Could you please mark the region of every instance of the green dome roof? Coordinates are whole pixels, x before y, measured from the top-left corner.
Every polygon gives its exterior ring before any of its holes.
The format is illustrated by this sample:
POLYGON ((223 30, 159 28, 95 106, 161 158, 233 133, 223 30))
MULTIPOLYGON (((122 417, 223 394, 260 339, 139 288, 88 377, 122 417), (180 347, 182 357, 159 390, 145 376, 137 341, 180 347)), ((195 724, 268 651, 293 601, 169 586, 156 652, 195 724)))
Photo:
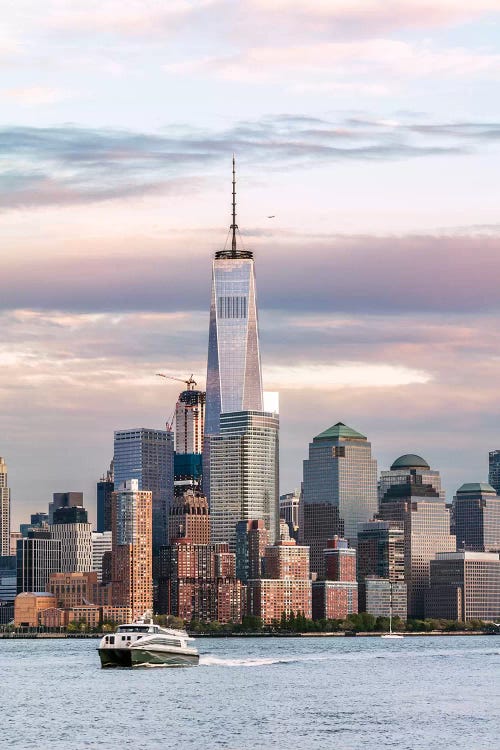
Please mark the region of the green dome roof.
POLYGON ((460 493, 468 493, 483 492, 497 494, 494 488, 490 484, 482 482, 484 483, 465 483, 457 490, 457 494, 460 493))
POLYGON ((315 437, 313 441, 322 440, 333 440, 341 438, 366 440, 366 436, 365 436, 351 428, 340 422, 324 431, 315 437))
POLYGON ((391 466, 391 470, 417 468, 421 468, 429 470, 430 466, 422 457, 415 454, 405 454, 396 459, 391 466))

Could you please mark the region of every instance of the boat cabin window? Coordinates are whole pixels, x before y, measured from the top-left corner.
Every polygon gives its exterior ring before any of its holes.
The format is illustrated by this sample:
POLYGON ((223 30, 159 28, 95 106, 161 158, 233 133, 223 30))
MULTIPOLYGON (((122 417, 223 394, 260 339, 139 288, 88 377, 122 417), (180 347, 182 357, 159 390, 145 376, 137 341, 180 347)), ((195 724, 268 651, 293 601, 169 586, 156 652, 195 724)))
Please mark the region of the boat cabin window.
POLYGON ((115 637, 114 636, 110 636, 109 639, 109 643, 112 645, 114 645, 115 641, 115 637))
POLYGON ((118 628, 118 632, 125 632, 129 633, 134 632, 146 632, 150 631, 149 626, 123 625, 118 628))

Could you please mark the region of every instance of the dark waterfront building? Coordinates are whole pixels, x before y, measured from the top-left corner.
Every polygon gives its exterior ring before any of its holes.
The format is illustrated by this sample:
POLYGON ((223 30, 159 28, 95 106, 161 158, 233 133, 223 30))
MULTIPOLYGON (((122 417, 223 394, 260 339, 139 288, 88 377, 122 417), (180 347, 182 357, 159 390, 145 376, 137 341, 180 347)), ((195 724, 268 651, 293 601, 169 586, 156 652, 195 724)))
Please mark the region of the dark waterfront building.
POLYGON ((79 523, 88 524, 88 514, 86 508, 74 506, 72 507, 61 507, 55 510, 53 516, 53 525, 62 524, 74 524, 79 523))
POLYGON ((453 513, 456 537, 457 550, 485 551, 500 551, 500 498, 493 487, 486 483, 470 483, 462 485, 458 490, 453 502, 453 513))
POLYGON ((497 494, 500 494, 500 450, 494 450, 489 453, 489 477, 488 481, 491 486, 496 490, 497 494))
POLYGON ((112 530, 112 494, 114 490, 114 463, 113 459, 105 476, 103 475, 97 483, 97 532, 103 532, 112 530))
POLYGON ((299 537, 302 543, 310 546, 311 570, 321 577, 325 576, 323 551, 327 545, 327 541, 336 535, 347 538, 351 547, 356 545, 358 524, 372 519, 378 509, 377 492, 377 464, 371 453, 371 446, 366 437, 353 429, 339 422, 315 437, 309 447, 309 458, 304 461, 302 499, 299 526, 299 537))
POLYGON ((50 531, 30 531, 27 538, 17 540, 16 564, 17 584, 17 593, 30 592, 43 592, 47 590, 47 585, 51 574, 61 570, 61 540, 53 539, 50 531))
POLYGON ((459 552, 438 553, 435 560, 430 562, 430 587, 426 593, 425 602, 425 617, 451 619, 465 621, 473 619, 496 620, 500 617, 500 559, 497 553, 458 551, 459 552))
POLYGON ((392 485, 382 497, 378 516, 380 520, 389 521, 393 527, 397 525, 404 533, 405 581, 407 585, 408 607, 408 616, 420 618, 424 616, 424 592, 429 587, 430 562, 438 552, 454 551, 456 547, 456 539, 450 532, 450 514, 445 502, 431 484, 422 484, 422 476, 410 474, 408 483, 392 485))
POLYGON ((159 430, 142 428, 114 431, 114 480, 115 488, 119 488, 124 482, 133 479, 137 480, 139 491, 152 491, 153 531, 153 554, 157 553, 159 547, 168 541, 168 512, 173 498, 174 480, 174 436, 172 430, 159 430))

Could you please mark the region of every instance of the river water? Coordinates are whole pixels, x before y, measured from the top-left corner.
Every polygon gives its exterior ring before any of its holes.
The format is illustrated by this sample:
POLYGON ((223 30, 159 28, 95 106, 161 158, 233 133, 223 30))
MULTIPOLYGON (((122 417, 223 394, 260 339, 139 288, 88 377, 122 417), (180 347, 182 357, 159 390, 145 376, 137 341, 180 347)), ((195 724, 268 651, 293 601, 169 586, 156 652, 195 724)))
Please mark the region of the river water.
POLYGON ((187 669, 145 668, 130 670, 101 670, 96 649, 98 640, 0 640, 0 748, 59 750, 143 748, 147 750, 192 749, 264 750, 295 748, 302 750, 392 748, 399 750, 500 750, 500 636, 456 637, 410 637, 393 641, 376 638, 312 638, 198 639, 201 666, 187 669))

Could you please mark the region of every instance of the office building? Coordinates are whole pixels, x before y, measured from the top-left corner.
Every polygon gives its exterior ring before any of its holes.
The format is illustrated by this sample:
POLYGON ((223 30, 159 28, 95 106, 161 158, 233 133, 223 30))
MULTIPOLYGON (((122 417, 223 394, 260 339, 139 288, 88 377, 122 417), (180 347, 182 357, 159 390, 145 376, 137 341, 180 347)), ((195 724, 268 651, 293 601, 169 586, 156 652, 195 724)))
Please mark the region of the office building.
POLYGON ((269 532, 265 525, 264 521, 257 519, 256 520, 242 521, 238 522, 236 530, 236 575, 244 584, 250 579, 254 579, 262 577, 264 573, 263 563, 264 563, 265 552, 270 543, 269 532))
POLYGON ((297 540, 298 536, 299 525, 300 503, 301 495, 300 490, 297 489, 293 492, 284 494, 279 497, 279 508, 280 518, 284 519, 288 526, 290 535, 297 540))
POLYGON ((10 531, 10 556, 16 556, 17 552, 17 541, 23 538, 23 534, 19 531, 19 532, 10 531))
POLYGON ((79 523, 88 524, 88 514, 85 508, 76 506, 72 507, 62 507, 55 510, 53 514, 53 525, 66 524, 74 524, 79 523))
POLYGON ((52 525, 54 521, 54 512, 59 508, 82 507, 84 505, 82 492, 64 492, 62 493, 53 493, 53 500, 49 503, 48 510, 48 524, 52 525))
POLYGON ((10 556, 10 490, 8 486, 7 466, 5 462, 4 458, 0 457, 0 556, 10 556))
POLYGON ((500 495, 500 450, 494 450, 489 453, 489 475, 488 482, 495 490, 500 495))
POLYGON ((350 547, 347 540, 336 536, 328 541, 324 553, 324 567, 326 580, 312 582, 312 619, 346 619, 349 614, 358 613, 358 586, 356 576, 356 550, 350 547))
POLYGON ((40 591, 21 592, 16 596, 14 604, 14 625, 17 627, 38 627, 40 624, 40 616, 43 611, 56 608, 56 600, 54 595, 41 589, 40 591))
POLYGON ((139 490, 152 492, 153 549, 156 554, 160 546, 168 542, 168 511, 173 498, 174 447, 172 430, 136 429, 114 431, 114 481, 115 489, 127 481, 133 479, 137 481, 139 490))
POLYGON ((175 496, 170 508, 169 519, 169 545, 177 538, 187 538, 194 544, 207 545, 210 540, 210 519, 207 499, 202 493, 196 490, 189 489, 180 496, 175 496))
POLYGON ((113 495, 112 518, 112 583, 113 605, 130 607, 134 618, 153 608, 152 553, 152 491, 139 490, 139 480, 130 479, 118 485, 113 495))
POLYGON ((110 532, 112 527, 112 494, 114 490, 114 461, 112 460, 108 471, 101 478, 97 483, 97 532, 110 532))
POLYGON ((20 525, 19 529, 22 537, 27 537, 29 531, 39 529, 48 528, 48 513, 42 512, 38 512, 30 515, 30 523, 25 523, 20 525))
POLYGON ((457 491, 453 503, 453 515, 454 519, 457 549, 483 552, 494 551, 500 551, 500 497, 492 486, 486 483, 468 483, 462 485, 457 491))
POLYGON ((328 539, 338 536, 347 538, 351 547, 356 545, 358 523, 370 521, 377 511, 377 464, 371 453, 371 445, 363 435, 340 422, 315 437, 309 447, 309 458, 304 461, 301 512, 299 524, 299 537, 302 543, 309 545, 311 550, 311 570, 324 578, 324 551, 328 539))
POLYGON ((429 587, 430 562, 438 552, 455 551, 456 539, 450 532, 450 514, 445 502, 432 485, 422 483, 422 476, 410 474, 408 484, 396 484, 389 487, 382 499, 378 516, 381 520, 390 522, 404 531, 405 581, 407 585, 407 606, 408 616, 420 618, 424 616, 424 592, 429 587))
POLYGON ((110 554, 112 550, 112 531, 96 532, 92 532, 92 570, 97 573, 97 578, 99 583, 103 582, 103 559, 106 553, 110 554))
POLYGON ((257 519, 262 520, 269 533, 270 543, 279 538, 279 416, 275 414, 253 411, 235 412, 220 416, 220 434, 209 436, 211 540, 215 542, 227 542, 233 552, 236 548, 236 529, 238 522, 257 519))
POLYGON ((398 617, 402 620, 407 620, 407 584, 403 581, 393 582, 386 578, 382 578, 375 576, 366 576, 363 580, 359 587, 360 595, 360 600, 359 611, 368 613, 376 617, 390 617, 391 611, 391 598, 392 600, 392 615, 394 618, 398 617))
POLYGON ((17 593, 28 592, 45 592, 51 574, 61 570, 61 539, 54 539, 49 531, 30 531, 27 538, 17 540, 16 563, 17 593))
POLYGON ((231 229, 231 247, 217 252, 213 262, 208 351, 205 434, 214 435, 220 432, 220 414, 226 413, 263 411, 263 397, 253 253, 238 246, 237 237, 234 159, 233 161, 233 211, 231 229))
POLYGON ((394 584, 392 589, 394 614, 406 619, 407 609, 407 597, 405 579, 405 544, 404 529, 402 525, 396 522, 376 520, 360 525, 358 531, 357 562, 359 590, 359 612, 367 612, 376 616, 389 616, 390 600, 390 584, 394 584), (370 578, 370 584, 366 583, 366 578, 370 578))
POLYGON ((430 562, 430 588, 426 591, 425 604, 426 617, 450 619, 464 621, 478 619, 497 622, 500 617, 500 562, 499 553, 470 551, 438 553, 435 560, 430 562))
POLYGON ((445 493, 442 488, 441 479, 439 471, 431 469, 426 460, 415 454, 406 454, 399 457, 394 461, 389 470, 385 470, 381 471, 379 483, 379 499, 382 499, 389 487, 395 484, 407 484, 409 475, 421 477, 421 484, 426 484, 430 485, 434 488, 441 499, 445 500, 445 493))

